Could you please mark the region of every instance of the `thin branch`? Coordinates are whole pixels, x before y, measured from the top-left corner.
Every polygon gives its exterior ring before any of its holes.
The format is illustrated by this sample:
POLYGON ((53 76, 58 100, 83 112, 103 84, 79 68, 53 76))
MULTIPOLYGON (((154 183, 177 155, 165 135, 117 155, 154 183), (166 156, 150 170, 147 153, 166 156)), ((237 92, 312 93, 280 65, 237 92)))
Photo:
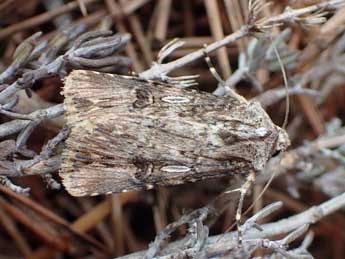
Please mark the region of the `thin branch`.
POLYGON ((52 119, 60 116, 64 113, 64 109, 63 104, 57 104, 57 105, 50 107, 46 109, 37 110, 28 115, 27 116, 32 119, 31 120, 27 119, 28 120, 14 120, 7 122, 4 123, 0 125, 0 138, 16 133, 20 131, 30 124, 33 121, 40 121, 48 119, 52 119))
MULTIPOLYGON (((273 236, 286 234, 298 229, 302 226, 310 224, 314 224, 323 218, 340 209, 345 206, 345 193, 344 193, 317 206, 314 206, 303 212, 294 216, 271 223, 261 225, 262 231, 260 231, 254 228, 247 231, 244 235, 243 251, 250 248, 246 246, 245 240, 262 238, 267 238, 273 236)), ((226 251, 236 253, 239 251, 231 251, 234 249, 238 249, 237 238, 237 232, 230 232, 230 233, 214 236, 207 239, 206 246, 207 256, 213 256, 218 255, 226 251)), ((143 251, 116 258, 119 259, 136 259, 143 258, 145 251, 143 251)), ((165 249, 162 251, 173 251, 173 247, 180 247, 185 240, 181 240, 172 243, 165 249)), ((176 258, 171 252, 167 258, 176 258)))
POLYGON ((232 34, 227 36, 221 40, 213 43, 207 46, 206 48, 198 50, 169 63, 151 67, 151 68, 139 74, 139 77, 146 79, 151 79, 160 78, 163 73, 165 75, 176 69, 184 66, 200 58, 204 57, 204 52, 209 53, 213 52, 219 48, 227 45, 234 42, 239 39, 249 34, 249 27, 244 25, 241 29, 232 34))
MULTIPOLYGON (((39 25, 67 12, 71 11, 80 7, 77 1, 74 1, 55 9, 56 10, 49 11, 31 18, 15 24, 0 30, 0 39, 3 39, 19 31, 20 31, 39 25)), ((97 1, 98 0, 84 0, 84 4, 87 5, 97 1)))
POLYGON ((205 49, 201 49, 166 64, 161 64, 158 66, 153 66, 149 69, 138 74, 142 79, 157 79, 161 78, 177 68, 180 68, 204 56, 204 51, 208 54, 220 48, 236 41, 246 36, 250 35, 251 32, 255 32, 255 30, 261 30, 280 25, 284 22, 295 21, 297 22, 296 18, 320 10, 326 9, 326 10, 338 8, 345 4, 343 0, 333 0, 317 4, 304 8, 292 10, 290 9, 285 10, 282 14, 275 16, 267 18, 262 19, 258 21, 253 21, 253 24, 248 24, 243 26, 237 31, 227 36, 221 40, 215 42, 209 45, 205 49))

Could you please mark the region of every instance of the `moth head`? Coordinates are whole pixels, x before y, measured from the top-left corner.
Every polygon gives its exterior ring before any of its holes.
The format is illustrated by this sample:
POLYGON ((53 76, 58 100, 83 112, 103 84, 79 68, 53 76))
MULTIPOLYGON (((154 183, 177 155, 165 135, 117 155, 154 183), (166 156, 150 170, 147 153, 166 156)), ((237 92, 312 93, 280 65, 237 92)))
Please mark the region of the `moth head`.
POLYGON ((286 150, 289 145, 291 144, 290 141, 289 137, 286 131, 283 129, 279 127, 277 127, 278 134, 277 135, 276 141, 272 151, 273 151, 272 153, 274 154, 278 152, 286 150))

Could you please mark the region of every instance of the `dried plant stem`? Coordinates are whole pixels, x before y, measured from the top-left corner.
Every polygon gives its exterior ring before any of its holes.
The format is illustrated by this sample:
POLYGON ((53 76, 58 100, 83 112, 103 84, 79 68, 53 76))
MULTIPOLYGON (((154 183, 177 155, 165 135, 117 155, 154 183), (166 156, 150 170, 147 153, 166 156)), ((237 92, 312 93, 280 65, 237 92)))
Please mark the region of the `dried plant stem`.
MULTIPOLYGON (((226 9, 227 15, 231 25, 232 30, 234 31, 239 30, 241 26, 245 24, 244 18, 243 17, 241 8, 240 4, 240 0, 224 0, 224 2, 226 9)), ((242 39, 237 42, 237 44, 240 51, 240 52, 245 53, 246 49, 247 43, 246 39, 242 39)))
POLYGON ((183 9, 184 28, 185 34, 188 37, 194 35, 195 23, 195 18, 193 17, 192 10, 192 2, 188 1, 182 1, 183 9))
MULTIPOLYGON (((106 250, 103 245, 90 236, 74 229, 74 228, 69 225, 69 223, 59 216, 55 214, 41 205, 35 202, 29 198, 25 196, 15 193, 4 187, 0 185, 0 192, 13 199, 34 211, 38 214, 47 219, 55 223, 60 225, 67 230, 98 248, 106 250)), ((7 207, 3 207, 6 211, 11 212, 12 216, 20 210, 15 207, 9 207, 10 205, 2 199, 1 204, 7 207), (13 210, 13 208, 16 209, 17 210, 13 210)), ((51 236, 46 239, 50 240, 52 238, 53 245, 56 241, 51 236)), ((58 247, 63 248, 66 246, 59 243, 57 243, 58 247)), ((38 227, 39 232, 41 228, 37 226, 34 227, 38 227)), ((24 222, 28 219, 23 218, 24 222)), ((30 224, 27 225, 30 226, 30 224)))
MULTIPOLYGON (((294 71, 301 71, 305 67, 318 56, 320 55, 325 48, 331 44, 338 35, 344 31, 345 25, 345 8, 342 8, 332 17, 323 25, 318 36, 308 45, 302 53, 299 59, 298 66, 294 71)), ((316 135, 321 135, 324 133, 325 129, 324 123, 322 117, 316 107, 314 100, 307 96, 297 96, 297 100, 298 100, 305 115, 308 121, 316 135)))
POLYGON ((131 14, 132 13, 142 6, 150 1, 151 0, 134 0, 130 1, 126 1, 126 4, 123 5, 122 8, 124 14, 127 15, 131 14))
MULTIPOLYGON (((58 144, 65 140, 69 132, 67 128, 63 128, 56 136, 43 146, 41 153, 30 160, 17 160, 13 162, 8 161, 1 164, 0 175, 17 176, 22 176, 35 174, 39 174, 43 176, 47 176, 46 174, 56 172, 59 168, 61 160, 60 155, 53 155, 54 150, 58 144)), ((51 183, 55 183, 48 175, 47 179, 51 183)))
POLYGON ((124 220, 123 215, 121 198, 119 194, 112 194, 109 198, 111 205, 111 219, 112 223, 113 243, 114 247, 115 255, 119 256, 123 254, 124 252, 125 247, 124 232, 124 225, 123 227, 122 223, 124 220))
POLYGON ((325 129, 324 122, 320 113, 315 106, 314 99, 313 101, 310 97, 303 95, 298 95, 297 98, 301 106, 301 108, 303 112, 311 126, 314 132, 317 136, 322 135, 325 131, 325 129))
MULTIPOLYGON (((133 31, 134 36, 136 39, 145 59, 147 66, 151 66, 153 60, 153 56, 151 51, 150 44, 144 34, 144 32, 140 21, 137 15, 133 14, 129 14, 128 17, 129 22, 131 27, 133 31)), ((120 1, 122 8, 126 5, 127 1, 126 0, 122 0, 120 1)))
MULTIPOLYGON (((111 15, 113 18, 118 32, 125 34, 127 33, 127 30, 123 21, 122 22, 121 13, 121 9, 119 5, 114 1, 116 0, 105 0, 106 4, 109 10, 111 15)), ((127 54, 132 60, 133 62, 134 69, 137 73, 143 70, 143 66, 139 60, 133 44, 130 42, 127 43, 125 47, 127 54)))
POLYGON ((336 8, 345 4, 343 0, 332 0, 330 1, 326 1, 316 4, 303 8, 284 11, 282 14, 262 19, 261 22, 257 23, 258 28, 259 27, 263 27, 268 26, 277 25, 285 21, 288 22, 288 21, 292 21, 296 18, 303 15, 315 12, 319 10, 324 10, 332 9, 336 8))
POLYGON ((4 210, 0 208, 0 221, 2 225, 3 230, 7 232, 9 236, 13 239, 16 245, 16 246, 20 251, 22 255, 27 256, 31 253, 31 249, 27 241, 19 231, 14 221, 4 210))
POLYGON ((37 121, 45 119, 50 119, 55 118, 60 116, 64 113, 64 109, 63 104, 57 104, 57 105, 47 108, 48 109, 37 110, 33 112, 26 116, 32 118, 31 120, 27 119, 28 120, 14 120, 4 123, 0 125, 0 137, 2 137, 19 132, 20 131, 30 124, 33 120, 37 120, 37 121))
POLYGON ((170 0, 160 0, 158 4, 158 7, 159 11, 157 15, 156 26, 154 32, 154 39, 158 40, 160 42, 164 42, 166 38, 167 31, 172 1, 170 0))
MULTIPOLYGON (((59 251, 67 251, 68 246, 62 239, 58 239, 53 235, 41 227, 40 223, 32 221, 30 217, 18 208, 15 206, 7 202, 6 201, 3 197, 0 197, 0 205, 5 211, 35 234, 43 240, 49 245, 58 250, 59 251)), ((0 186, 1 189, 5 187, 0 186)))
POLYGON ((197 59, 204 57, 204 52, 210 53, 224 46, 234 42, 239 39, 243 37, 248 35, 249 31, 248 26, 243 26, 241 29, 232 34, 227 36, 221 40, 213 43, 207 46, 206 48, 198 50, 180 58, 166 64, 162 64, 158 67, 154 66, 138 75, 142 78, 147 79, 159 78, 162 73, 167 74, 172 71, 176 69, 184 66, 191 63, 197 59))
MULTIPOLYGON (((302 213, 302 212, 307 210, 309 206, 304 203, 289 196, 289 194, 272 189, 268 189, 266 193, 265 194, 266 202, 275 201, 279 200, 283 202, 286 209, 294 213, 302 213)), ((319 226, 321 227, 325 227, 329 229, 338 235, 340 235, 343 240, 345 237, 345 232, 338 226, 345 226, 345 220, 335 221, 334 220, 335 217, 329 217, 331 218, 326 218, 319 222, 319 226)))
POLYGON ((242 26, 239 30, 229 35, 222 39, 211 44, 204 49, 198 50, 178 59, 168 63, 157 66, 153 66, 149 69, 140 73, 139 76, 144 79, 150 79, 161 78, 162 75, 165 75, 176 69, 184 66, 194 61, 199 58, 203 57, 205 52, 208 54, 220 48, 236 41, 250 34, 252 26, 261 29, 269 28, 273 26, 277 26, 284 22, 292 21, 300 16, 314 12, 319 10, 336 8, 345 4, 343 0, 334 0, 325 2, 309 6, 309 7, 298 9, 285 11, 285 12, 279 15, 267 18, 262 19, 259 21, 255 22, 255 24, 242 26))
MULTIPOLYGON (((217 3, 217 1, 212 1, 204 0, 204 2, 206 9, 210 26, 213 37, 215 41, 218 41, 224 38, 224 34, 220 17, 219 7, 217 3)), ((229 61, 226 47, 221 47, 217 52, 217 57, 222 72, 223 78, 227 78, 230 76, 231 72, 230 62, 229 61)))
MULTIPOLYGON (((102 221, 108 216, 111 211, 111 203, 110 199, 108 199, 98 204, 89 211, 81 216, 77 220, 70 224, 71 228, 79 233, 84 233, 90 230, 95 227, 98 223, 102 221)), ((34 252, 29 259, 44 258, 52 258, 55 253, 49 246, 43 246, 34 252), (44 255, 44 257, 39 257, 40 255, 44 255)), ((133 200, 137 195, 136 191, 131 193, 120 194, 121 204, 126 204, 129 200, 133 200)))
MULTIPOLYGON (((306 224, 314 224, 339 209, 345 206, 345 193, 342 194, 323 203, 317 206, 314 206, 303 212, 294 216, 271 223, 261 225, 262 231, 258 231, 257 229, 253 228, 247 231, 244 235, 244 241, 243 246, 245 251, 247 243, 246 240, 267 238, 273 236, 286 234, 297 229, 306 224)), ((231 254, 232 249, 236 249, 238 245, 237 241, 237 231, 210 237, 208 238, 206 248, 207 254, 214 255, 219 254, 219 252, 230 251, 231 254)), ((118 259, 137 259, 142 258, 146 251, 142 251, 117 258, 118 259)), ((167 250, 180 247, 183 242, 186 242, 186 239, 181 241, 177 241, 172 243, 167 246, 167 250)), ((178 255, 179 251, 164 257, 159 258, 175 258, 174 255, 178 255)))
POLYGON ((265 170, 258 176, 257 182, 261 183, 267 181, 270 177, 273 172, 277 176, 285 173, 290 169, 298 167, 297 165, 301 160, 305 160, 318 152, 323 149, 335 148, 345 144, 345 135, 341 135, 339 136, 331 137, 326 139, 316 140, 306 145, 303 145, 296 148, 283 153, 281 157, 280 156, 270 159, 266 166, 265 170))
POLYGON ((14 0, 5 0, 6 1, 2 1, 0 4, 0 12, 4 10, 6 8, 12 4, 14 4, 12 3, 16 1, 14 0))
MULTIPOLYGON (((96 230, 104 243, 107 247, 113 251, 114 251, 114 247, 113 236, 108 226, 104 221, 100 221, 95 227, 96 230)), ((92 210, 95 205, 93 201, 88 199, 79 199, 78 202, 85 212, 92 210)))
MULTIPOLYGON (((284 88, 274 88, 276 89, 272 89, 268 90, 261 94, 255 97, 255 99, 259 101, 261 105, 265 108, 279 101, 285 97, 286 97, 286 89, 284 88)), ((306 88, 300 88, 294 87, 288 89, 288 94, 291 95, 304 95, 317 96, 318 92, 314 90, 306 88)))
POLYGON ((320 31, 317 36, 313 39, 303 51, 300 56, 298 62, 298 66, 295 70, 296 72, 301 70, 311 62, 317 57, 319 56, 321 52, 333 42, 345 29, 345 8, 341 8, 321 27, 320 31))
MULTIPOLYGON (((0 39, 3 39, 19 31, 20 31, 39 25, 67 12, 74 10, 79 8, 79 5, 77 1, 73 1, 54 10, 38 15, 34 17, 7 27, 1 30, 0 31, 0 39)), ((98 0, 84 0, 84 4, 87 5, 97 1, 98 0)))
MULTIPOLYGON (((286 219, 279 220, 278 222, 270 223, 266 224, 262 226, 263 231, 259 233, 259 237, 265 237, 288 233, 289 232, 298 227, 305 224, 313 224, 319 221, 323 218, 329 215, 345 206, 345 193, 342 194, 331 199, 317 206, 313 206, 307 210, 299 214, 290 217, 286 219)), ((255 235, 254 231, 250 232, 252 233, 248 233, 249 236, 253 234, 255 235)))
POLYGON ((312 149, 319 150, 326 148, 332 148, 340 146, 345 144, 345 135, 340 135, 342 136, 339 136, 331 138, 325 140, 321 140, 317 141, 309 147, 312 149))

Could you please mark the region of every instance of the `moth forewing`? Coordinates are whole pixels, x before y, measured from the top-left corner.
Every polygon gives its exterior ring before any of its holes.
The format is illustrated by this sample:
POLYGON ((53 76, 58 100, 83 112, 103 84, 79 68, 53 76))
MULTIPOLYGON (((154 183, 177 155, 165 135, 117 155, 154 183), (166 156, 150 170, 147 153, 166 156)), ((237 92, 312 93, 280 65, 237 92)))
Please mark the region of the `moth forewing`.
POLYGON ((62 155, 61 175, 65 186, 69 193, 76 196, 92 195, 149 188, 159 185, 173 185, 213 178, 228 176, 232 174, 247 174, 250 170, 258 171, 263 168, 273 151, 289 144, 285 132, 274 124, 258 102, 232 97, 217 97, 211 94, 192 90, 179 89, 169 85, 157 82, 142 80, 138 78, 79 70, 73 72, 67 77, 64 88, 66 116, 71 132, 62 155))

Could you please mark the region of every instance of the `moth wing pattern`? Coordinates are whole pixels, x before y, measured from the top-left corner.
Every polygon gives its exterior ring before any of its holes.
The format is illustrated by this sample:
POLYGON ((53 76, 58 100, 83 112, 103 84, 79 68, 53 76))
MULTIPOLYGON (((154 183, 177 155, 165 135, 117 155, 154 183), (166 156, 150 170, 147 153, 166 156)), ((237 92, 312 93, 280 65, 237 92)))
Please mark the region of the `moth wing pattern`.
POLYGON ((72 130, 66 142, 66 146, 62 154, 62 162, 60 173, 64 185, 69 193, 75 196, 93 195, 149 188, 158 185, 172 185, 231 175, 237 173, 246 173, 250 170, 258 171, 262 169, 276 148, 282 130, 274 124, 258 102, 228 97, 217 97, 211 94, 192 90, 179 89, 163 83, 143 80, 138 78, 80 70, 75 70, 66 78, 64 90, 67 124, 72 130))

